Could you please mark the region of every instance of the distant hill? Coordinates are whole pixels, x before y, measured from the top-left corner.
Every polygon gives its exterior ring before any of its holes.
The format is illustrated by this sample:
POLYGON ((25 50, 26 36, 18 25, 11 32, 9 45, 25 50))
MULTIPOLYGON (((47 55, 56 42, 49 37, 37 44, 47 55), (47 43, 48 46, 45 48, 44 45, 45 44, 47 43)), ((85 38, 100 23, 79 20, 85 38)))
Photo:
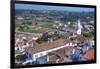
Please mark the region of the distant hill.
POLYGON ((26 10, 16 9, 15 14, 17 16, 24 16, 22 17, 26 16, 30 16, 29 17, 33 15, 34 16, 41 17, 42 16, 46 17, 50 19, 50 18, 55 20, 59 20, 64 22, 69 21, 77 21, 75 20, 80 19, 82 21, 89 21, 94 20, 94 12, 75 12, 63 11, 49 10, 42 10, 44 11, 38 10, 26 10))

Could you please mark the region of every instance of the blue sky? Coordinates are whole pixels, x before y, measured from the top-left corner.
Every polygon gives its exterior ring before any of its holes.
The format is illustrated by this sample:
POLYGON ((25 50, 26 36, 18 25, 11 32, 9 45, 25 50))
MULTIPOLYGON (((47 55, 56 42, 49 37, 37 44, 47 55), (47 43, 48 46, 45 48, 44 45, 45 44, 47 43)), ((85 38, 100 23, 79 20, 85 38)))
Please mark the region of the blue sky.
POLYGON ((81 12, 85 11, 84 12, 94 11, 94 8, 88 8, 74 7, 70 7, 56 6, 51 6, 45 5, 41 5, 27 4, 15 4, 15 9, 27 9, 40 10, 59 10, 70 11, 81 12))

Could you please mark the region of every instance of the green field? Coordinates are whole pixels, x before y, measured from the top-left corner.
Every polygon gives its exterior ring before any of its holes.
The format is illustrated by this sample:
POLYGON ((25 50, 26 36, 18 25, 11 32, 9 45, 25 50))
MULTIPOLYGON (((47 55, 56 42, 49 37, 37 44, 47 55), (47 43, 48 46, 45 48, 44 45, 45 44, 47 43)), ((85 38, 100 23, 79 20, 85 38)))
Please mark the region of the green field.
POLYGON ((53 26, 54 23, 48 22, 44 21, 46 22, 37 22, 38 24, 37 23, 36 28, 31 28, 32 25, 27 24, 29 23, 16 22, 16 28, 18 28, 18 31, 22 32, 26 32, 37 33, 50 32, 54 32, 56 30, 53 26), (39 25, 41 28, 38 28, 39 25))

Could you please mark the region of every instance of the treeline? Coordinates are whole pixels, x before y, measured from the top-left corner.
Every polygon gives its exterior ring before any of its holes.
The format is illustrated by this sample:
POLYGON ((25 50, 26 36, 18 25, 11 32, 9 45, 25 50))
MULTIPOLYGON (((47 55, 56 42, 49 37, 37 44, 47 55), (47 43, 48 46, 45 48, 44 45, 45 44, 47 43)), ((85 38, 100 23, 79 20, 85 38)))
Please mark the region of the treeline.
POLYGON ((26 16, 30 15, 29 16, 31 15, 29 14, 34 15, 38 17, 42 15, 45 17, 48 17, 50 19, 59 20, 64 22, 69 21, 77 21, 75 20, 80 19, 82 21, 87 21, 94 20, 94 12, 73 12, 63 11, 49 10, 43 10, 45 11, 37 10, 16 10, 16 16, 20 15, 19 16, 23 15, 21 16, 25 15, 23 16, 28 15, 26 16))

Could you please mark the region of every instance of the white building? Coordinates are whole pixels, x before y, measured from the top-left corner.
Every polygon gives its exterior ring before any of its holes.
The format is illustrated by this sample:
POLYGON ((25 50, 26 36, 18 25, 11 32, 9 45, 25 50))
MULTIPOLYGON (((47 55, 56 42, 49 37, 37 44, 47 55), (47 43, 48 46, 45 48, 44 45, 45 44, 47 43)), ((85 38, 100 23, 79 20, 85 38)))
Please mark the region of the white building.
POLYGON ((80 20, 78 20, 77 29, 77 34, 80 35, 81 35, 81 31, 82 27, 80 23, 80 20))

